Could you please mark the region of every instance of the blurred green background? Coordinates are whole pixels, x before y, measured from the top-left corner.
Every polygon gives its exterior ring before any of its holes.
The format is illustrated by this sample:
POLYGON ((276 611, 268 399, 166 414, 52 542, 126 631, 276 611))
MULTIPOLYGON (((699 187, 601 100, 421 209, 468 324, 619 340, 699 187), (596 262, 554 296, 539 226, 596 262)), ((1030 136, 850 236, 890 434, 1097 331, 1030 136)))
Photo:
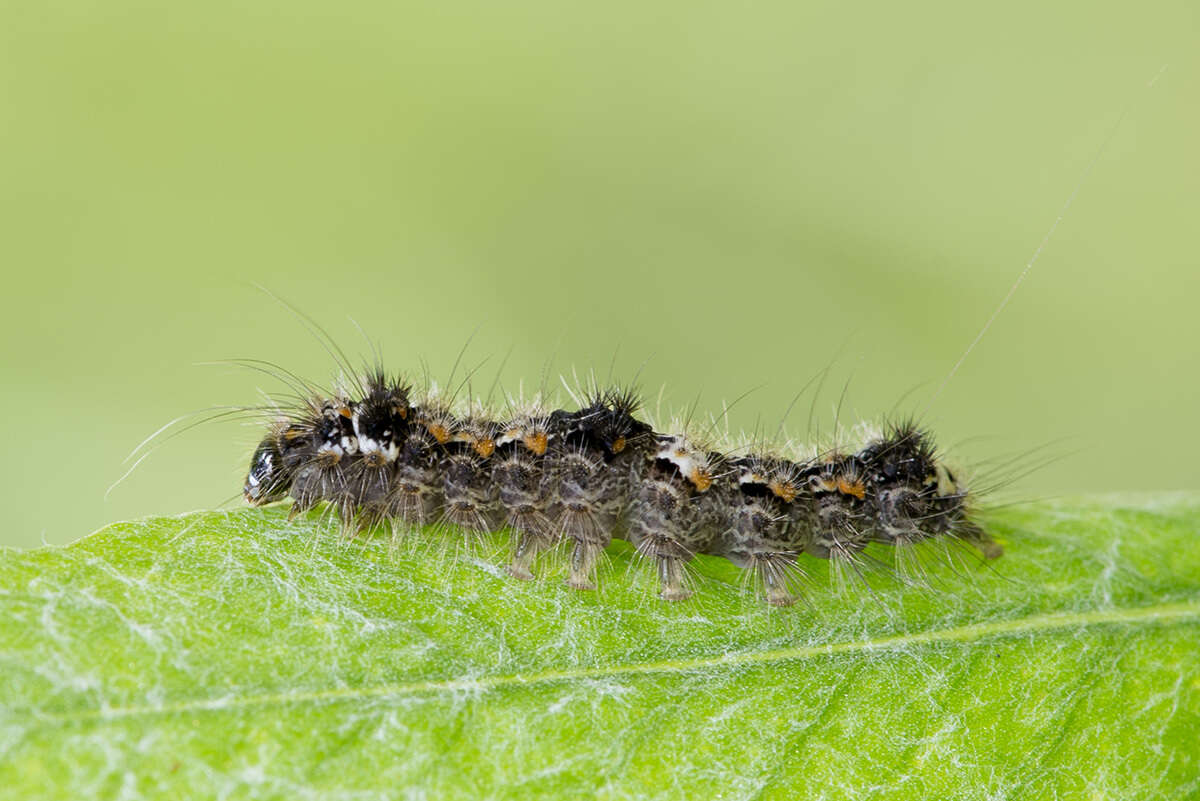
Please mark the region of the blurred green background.
MULTIPOLYGON (((506 353, 504 385, 535 384, 544 367, 635 374, 652 393, 665 384, 669 402, 711 408, 754 389, 730 414, 734 427, 774 426, 803 382, 833 362, 819 408, 826 417, 848 381, 845 417, 921 408, 1019 274, 1124 109, 1129 111, 1027 281, 929 413, 930 421, 963 458, 980 460, 1044 445, 1064 457, 1011 488, 1018 499, 1089 490, 1197 487, 1196 416, 1200 395, 1196 222, 1200 217, 1200 7, 1192 0, 1140 3, 693 3, 180 3, 70 2, 0 3, 0 257, 5 275, 0 402, 6 429, 0 487, 7 512, 1 543, 68 542, 111 520, 218 505, 237 493, 254 428, 208 425, 168 442, 104 500, 127 452, 169 418, 210 404, 249 403, 275 383, 247 371, 195 364, 228 357, 266 358, 323 381, 331 361, 294 318, 252 285, 263 284, 318 318, 354 353, 367 350, 350 317, 379 340, 389 366, 443 377, 466 339, 479 328, 466 357, 488 384, 506 353)), ((803 433, 808 399, 790 420, 803 433)))

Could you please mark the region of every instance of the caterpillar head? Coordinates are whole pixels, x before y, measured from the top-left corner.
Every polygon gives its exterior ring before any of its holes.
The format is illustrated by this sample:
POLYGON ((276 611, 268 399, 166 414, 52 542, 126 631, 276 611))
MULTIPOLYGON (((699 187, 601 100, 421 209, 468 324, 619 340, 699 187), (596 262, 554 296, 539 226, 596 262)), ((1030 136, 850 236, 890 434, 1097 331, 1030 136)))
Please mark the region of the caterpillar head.
POLYGON ((294 426, 288 425, 285 421, 272 429, 257 446, 252 457, 243 489, 243 496, 250 505, 258 506, 280 500, 288 494, 298 461, 291 457, 297 449, 297 444, 303 442, 303 430, 294 426))

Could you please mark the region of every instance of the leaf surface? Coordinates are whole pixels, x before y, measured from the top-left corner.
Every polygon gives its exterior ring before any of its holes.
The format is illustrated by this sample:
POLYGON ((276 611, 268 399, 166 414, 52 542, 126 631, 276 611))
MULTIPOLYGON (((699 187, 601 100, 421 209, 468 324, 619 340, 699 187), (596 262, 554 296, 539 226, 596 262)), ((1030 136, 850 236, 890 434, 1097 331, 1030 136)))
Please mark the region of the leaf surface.
POLYGON ((742 583, 742 573, 717 559, 697 559, 694 599, 674 606, 655 599, 651 577, 622 543, 610 549, 598 593, 571 592, 557 576, 526 584, 504 577, 498 555, 434 544, 416 533, 394 550, 382 536, 347 543, 318 518, 286 523, 286 509, 205 512, 112 525, 67 547, 0 554, 0 795, 17 798, 527 798, 1177 798, 1200 796, 1200 496, 1162 495, 1038 503, 993 513, 986 525, 1008 547, 1004 559, 984 567, 968 560, 929 569, 932 589, 905 584, 883 573, 834 593, 825 563, 810 560, 809 603, 783 610, 765 608, 742 583))

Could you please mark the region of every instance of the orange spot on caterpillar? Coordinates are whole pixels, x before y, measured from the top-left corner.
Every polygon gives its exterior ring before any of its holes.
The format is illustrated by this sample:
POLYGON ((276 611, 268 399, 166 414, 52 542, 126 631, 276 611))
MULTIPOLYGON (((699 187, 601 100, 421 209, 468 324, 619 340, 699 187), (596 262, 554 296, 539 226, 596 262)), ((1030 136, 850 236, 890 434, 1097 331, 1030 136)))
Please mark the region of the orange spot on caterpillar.
POLYGON ((798 488, 792 483, 774 479, 768 483, 768 487, 775 496, 788 503, 793 502, 798 494, 798 488))
POLYGON ((713 482, 712 475, 706 470, 700 468, 696 468, 691 471, 688 478, 698 492, 705 492, 710 488, 713 482))
POLYGON ((858 498, 860 500, 865 499, 865 485, 861 479, 843 476, 837 477, 837 489, 840 493, 858 498))
POLYGON ((490 457, 495 450, 495 441, 492 439, 486 439, 476 438, 471 440, 471 445, 473 449, 480 457, 485 459, 490 457))
POLYGON ((543 431, 539 431, 534 433, 525 435, 522 441, 524 445, 528 450, 537 455, 544 455, 548 446, 548 435, 543 431))
POLYGON ((619 453, 625 449, 627 443, 625 437, 618 437, 612 444, 611 449, 614 454, 619 453))
POLYGON ((450 440, 450 432, 445 426, 436 422, 426 423, 426 427, 429 432, 439 444, 444 444, 450 440))

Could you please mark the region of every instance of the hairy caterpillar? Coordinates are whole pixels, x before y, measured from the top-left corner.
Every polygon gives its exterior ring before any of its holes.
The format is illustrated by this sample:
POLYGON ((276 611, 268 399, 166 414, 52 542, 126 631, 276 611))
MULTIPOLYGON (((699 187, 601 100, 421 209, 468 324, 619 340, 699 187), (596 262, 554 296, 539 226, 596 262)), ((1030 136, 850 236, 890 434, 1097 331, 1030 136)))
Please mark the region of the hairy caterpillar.
POLYGON ((569 553, 568 585, 577 589, 594 589, 597 558, 614 537, 626 540, 655 567, 661 599, 675 601, 689 597, 684 565, 699 553, 722 557, 754 573, 766 602, 780 607, 795 602, 794 580, 803 574, 802 558, 830 559, 854 567, 868 543, 881 543, 902 551, 934 539, 970 546, 989 559, 1002 551, 971 517, 974 499, 963 478, 940 458, 929 434, 910 421, 890 424, 855 450, 831 449, 803 459, 757 449, 730 453, 707 447, 685 432, 657 431, 638 417, 639 400, 632 391, 592 388, 574 410, 531 408, 500 418, 474 405, 456 409, 433 393, 416 394, 410 385, 375 368, 328 396, 312 391, 304 402, 274 421, 253 454, 242 495, 254 506, 292 497, 294 516, 323 503, 351 531, 388 523, 396 535, 405 528, 450 526, 468 536, 507 529, 515 535, 509 575, 530 580, 533 558, 560 545, 569 553))

